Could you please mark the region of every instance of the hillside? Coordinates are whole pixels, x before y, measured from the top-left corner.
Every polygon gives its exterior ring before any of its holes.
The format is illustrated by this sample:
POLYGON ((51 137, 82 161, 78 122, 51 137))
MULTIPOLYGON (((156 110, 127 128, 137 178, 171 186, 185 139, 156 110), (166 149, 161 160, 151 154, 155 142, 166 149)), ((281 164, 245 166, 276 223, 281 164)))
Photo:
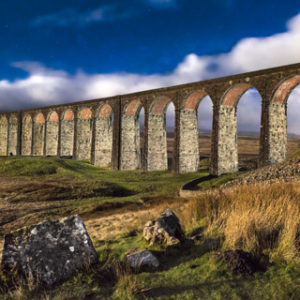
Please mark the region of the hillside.
POLYGON ((49 218, 56 219, 62 216, 79 213, 83 218, 89 234, 99 255, 99 264, 86 273, 82 272, 66 282, 49 290, 37 289, 31 285, 22 285, 8 294, 1 294, 2 299, 264 299, 298 299, 300 294, 300 191, 298 182, 299 168, 299 155, 295 154, 287 162, 234 176, 228 176, 212 184, 212 179, 206 180, 199 195, 192 199, 178 197, 179 188, 185 183, 197 179, 207 177, 208 173, 204 167, 198 174, 175 175, 169 172, 117 172, 94 167, 85 162, 56 159, 36 159, 2 158, 0 168, 1 185, 0 190, 0 233, 2 237, 11 230, 49 218), (163 212, 169 206, 177 215, 187 237, 194 240, 193 246, 170 255, 161 246, 149 246, 142 236, 143 225, 163 212), (265 270, 250 276, 234 275, 223 262, 216 260, 217 254, 229 249, 241 249, 250 253, 264 266, 265 270), (122 263, 125 253, 132 248, 139 249, 151 249, 159 258, 162 267, 154 273, 143 272, 136 275, 123 267, 122 263), (217 188, 224 183, 223 189, 217 188))

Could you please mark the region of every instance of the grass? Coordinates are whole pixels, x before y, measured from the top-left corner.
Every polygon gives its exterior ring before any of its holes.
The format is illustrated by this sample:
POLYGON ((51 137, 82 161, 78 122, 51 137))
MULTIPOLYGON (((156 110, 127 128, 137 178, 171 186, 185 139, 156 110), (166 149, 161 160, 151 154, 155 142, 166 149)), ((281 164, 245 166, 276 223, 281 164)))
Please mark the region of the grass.
MULTIPOLYGON (((56 171, 42 174, 28 175, 23 172, 29 162, 22 163, 16 158, 10 160, 6 167, 0 168, 0 176, 12 176, 33 182, 40 180, 49 184, 59 182, 63 186, 68 182, 73 185, 73 195, 70 189, 65 193, 72 197, 53 201, 45 196, 45 203, 62 203, 66 208, 81 211, 87 220, 95 215, 104 203, 118 203, 124 199, 144 208, 150 203, 155 204, 149 207, 148 214, 143 215, 138 211, 132 213, 136 218, 140 217, 140 226, 126 222, 130 212, 125 213, 118 219, 113 216, 108 217, 123 228, 121 233, 108 239, 92 237, 93 243, 99 255, 99 264, 85 272, 80 272, 66 282, 47 290, 37 289, 29 283, 18 286, 16 290, 0 296, 3 300, 14 299, 142 299, 300 299, 300 189, 297 183, 281 183, 270 185, 254 185, 234 187, 226 190, 209 189, 231 179, 232 173, 208 182, 202 182, 203 195, 188 200, 176 199, 176 193, 183 183, 207 175, 207 170, 203 170, 197 174, 176 175, 168 172, 119 172, 96 168, 87 163, 68 160, 44 159, 50 162, 47 168, 56 171), (149 247, 142 237, 142 226, 148 218, 159 215, 167 206, 171 207, 179 218, 187 236, 201 232, 202 238, 196 241, 192 248, 183 250, 176 255, 167 255, 161 247, 149 247), (242 277, 231 273, 224 264, 214 258, 216 253, 228 249, 242 249, 250 252, 259 258, 265 255, 269 257, 266 273, 257 273, 252 277, 242 277), (158 272, 134 274, 124 267, 122 263, 126 252, 131 249, 150 249, 160 258, 161 267, 158 272), (110 195, 115 189, 130 193, 122 197, 110 195), (9 164, 19 164, 19 170, 10 171, 9 164)), ((52 216, 51 209, 45 206, 44 211, 46 217, 52 216)), ((15 204, 15 208, 25 203, 25 198, 15 204)), ((10 204, 17 199, 6 195, 10 204)), ((101 218, 99 226, 108 219, 101 218)), ((31 211, 36 202, 31 202, 31 211)), ((24 222, 24 216, 17 223, 24 222)))

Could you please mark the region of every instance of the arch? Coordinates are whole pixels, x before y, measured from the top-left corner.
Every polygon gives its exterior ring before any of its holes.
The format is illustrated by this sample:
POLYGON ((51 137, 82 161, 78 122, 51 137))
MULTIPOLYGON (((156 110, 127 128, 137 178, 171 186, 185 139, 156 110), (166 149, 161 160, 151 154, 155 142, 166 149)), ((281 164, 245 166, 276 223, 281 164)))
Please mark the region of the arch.
POLYGON ((250 89, 254 88, 253 86, 247 83, 241 83, 233 86, 226 91, 221 99, 221 103, 218 114, 218 133, 217 157, 218 165, 217 176, 224 173, 237 172, 238 170, 238 155, 237 132, 237 109, 238 103, 241 97, 250 89))
POLYGON ((95 144, 94 155, 93 159, 96 166, 103 167, 112 167, 113 139, 113 134, 114 116, 112 107, 107 103, 99 107, 98 112, 96 115, 95 124, 95 144))
POLYGON ((7 154, 8 136, 8 121, 6 116, 5 115, 1 115, 0 118, 0 155, 2 156, 6 156, 7 154))
POLYGON ((168 105, 172 102, 170 98, 165 96, 160 96, 155 100, 150 107, 150 110, 148 120, 148 146, 147 169, 151 171, 152 170, 168 170, 168 160, 167 143, 166 120, 166 112, 168 105))
POLYGON ((281 162, 285 160, 287 156, 287 100, 290 94, 295 87, 300 84, 300 75, 298 74, 292 76, 281 81, 274 90, 272 95, 268 109, 268 124, 267 128, 268 161, 270 163, 274 163, 281 162))
POLYGON ((32 151, 32 118, 30 114, 25 114, 25 115, 22 120, 22 145, 21 154, 27 156, 31 155, 32 151))
POLYGON ((11 114, 9 118, 9 122, 8 127, 9 127, 8 132, 8 154, 17 155, 18 151, 18 118, 15 114, 11 114))
POLYGON ((163 114, 165 113, 169 103, 172 101, 169 97, 164 96, 160 96, 154 101, 150 107, 150 113, 155 114, 163 114))
POLYGON ((33 126, 34 126, 33 131, 33 155, 36 156, 42 156, 44 155, 45 135, 45 119, 44 114, 40 112, 35 115, 33 126))
POLYGON ((92 113, 91 109, 85 107, 80 110, 78 115, 79 117, 77 120, 76 141, 76 158, 79 159, 85 159, 90 160, 91 158, 92 132, 93 128, 93 124, 92 113))
POLYGON ((142 108, 142 104, 139 99, 135 99, 128 104, 124 107, 124 111, 122 115, 121 132, 121 164, 120 168, 124 170, 133 170, 141 168, 141 148, 140 125, 139 113, 142 108))
POLYGON ((60 152, 60 156, 72 157, 73 155, 74 141, 74 113, 72 109, 68 109, 63 112, 63 118, 61 122, 61 139, 60 152))
POLYGON ((224 95, 221 101, 221 105, 226 106, 236 106, 239 100, 242 96, 245 93, 250 89, 254 87, 250 84, 242 83, 240 84, 235 85, 227 90, 224 95))
POLYGON ((56 111, 50 111, 47 117, 46 136, 46 155, 49 156, 55 156, 57 155, 58 145, 59 125, 59 117, 56 111))
POLYGON ((67 109, 63 114, 63 120, 66 121, 73 121, 74 119, 74 113, 72 109, 67 109))
POLYGON ((203 98, 207 96, 206 91, 202 90, 197 90, 189 94, 184 100, 181 106, 180 113, 180 121, 179 158, 179 173, 196 172, 199 168, 199 139, 197 111, 199 105, 203 98))

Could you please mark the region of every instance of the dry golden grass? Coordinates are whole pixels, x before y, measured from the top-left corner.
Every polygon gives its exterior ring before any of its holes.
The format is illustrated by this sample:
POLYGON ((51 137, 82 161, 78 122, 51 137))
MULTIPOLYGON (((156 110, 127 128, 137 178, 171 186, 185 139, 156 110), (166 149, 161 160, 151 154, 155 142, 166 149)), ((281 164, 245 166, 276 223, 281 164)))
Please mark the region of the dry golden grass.
POLYGON ((206 232, 209 235, 213 234, 224 235, 225 239, 224 247, 234 249, 243 249, 251 252, 256 255, 269 254, 274 258, 279 256, 286 259, 294 258, 299 255, 299 251, 300 225, 300 190, 299 183, 278 183, 280 184, 266 185, 257 184, 240 186, 226 190, 208 191, 201 196, 191 200, 189 206, 185 210, 183 220, 190 220, 191 226, 205 217, 208 225, 206 232))

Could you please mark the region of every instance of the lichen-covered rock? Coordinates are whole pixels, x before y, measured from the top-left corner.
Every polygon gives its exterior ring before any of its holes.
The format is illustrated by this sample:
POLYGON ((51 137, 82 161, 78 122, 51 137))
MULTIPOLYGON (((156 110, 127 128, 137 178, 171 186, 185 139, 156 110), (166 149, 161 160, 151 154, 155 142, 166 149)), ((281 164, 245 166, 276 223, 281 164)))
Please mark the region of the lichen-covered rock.
POLYGON ((157 270, 160 264, 159 263, 158 259, 148 250, 143 250, 141 251, 137 251, 126 255, 126 262, 130 268, 137 272, 148 271, 153 271, 157 270))
POLYGON ((171 209, 167 209, 164 213, 162 213, 158 219, 147 222, 144 228, 143 233, 144 238, 149 241, 151 245, 155 243, 161 244, 169 246, 172 245, 176 245, 180 243, 184 242, 185 238, 184 234, 181 228, 179 220, 176 216, 171 209))
POLYGON ((2 266, 5 272, 9 274, 16 272, 20 275, 27 277, 33 277, 36 283, 48 286, 58 282, 64 281, 73 275, 75 271, 97 261, 98 257, 87 232, 84 224, 80 216, 76 215, 56 221, 48 221, 22 228, 5 236, 4 248, 2 258, 2 266))

